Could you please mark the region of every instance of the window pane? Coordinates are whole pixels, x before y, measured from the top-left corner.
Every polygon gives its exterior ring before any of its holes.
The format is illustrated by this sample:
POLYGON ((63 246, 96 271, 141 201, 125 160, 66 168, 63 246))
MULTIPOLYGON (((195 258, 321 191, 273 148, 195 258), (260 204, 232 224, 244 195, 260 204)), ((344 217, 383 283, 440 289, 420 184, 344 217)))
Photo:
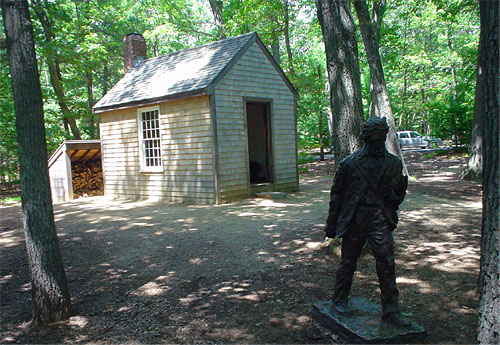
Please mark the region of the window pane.
POLYGON ((159 113, 157 109, 153 111, 142 112, 140 117, 141 123, 142 132, 141 136, 144 164, 146 167, 150 167, 161 166, 161 145, 160 136, 161 138, 160 130, 159 113))

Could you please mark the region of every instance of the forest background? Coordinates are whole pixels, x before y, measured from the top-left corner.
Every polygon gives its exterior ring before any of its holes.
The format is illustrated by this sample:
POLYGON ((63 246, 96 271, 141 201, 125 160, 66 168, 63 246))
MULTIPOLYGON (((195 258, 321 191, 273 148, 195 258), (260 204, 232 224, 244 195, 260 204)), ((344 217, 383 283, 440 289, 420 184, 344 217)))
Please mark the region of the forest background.
MULTIPOLYGON (((148 57, 154 57, 228 37, 256 31, 299 92, 298 111, 298 128, 299 150, 320 147, 320 131, 323 146, 329 147, 329 94, 325 63, 324 43, 313 0, 103 0, 29 0, 34 28, 39 70, 44 98, 45 120, 49 155, 66 139, 98 139, 98 120, 91 107, 123 76, 122 37, 130 32, 143 33, 148 45, 148 57)), ((479 30, 479 6, 476 0, 392 0, 387 3, 381 27, 380 52, 397 128, 416 130, 424 134, 452 140, 456 144, 466 144, 470 141, 472 124, 479 30)), ((17 148, 14 107, 4 33, 0 33, 0 182, 13 182, 18 180, 17 148)), ((369 115, 370 91, 369 68, 360 36, 358 43, 365 118, 369 115)))

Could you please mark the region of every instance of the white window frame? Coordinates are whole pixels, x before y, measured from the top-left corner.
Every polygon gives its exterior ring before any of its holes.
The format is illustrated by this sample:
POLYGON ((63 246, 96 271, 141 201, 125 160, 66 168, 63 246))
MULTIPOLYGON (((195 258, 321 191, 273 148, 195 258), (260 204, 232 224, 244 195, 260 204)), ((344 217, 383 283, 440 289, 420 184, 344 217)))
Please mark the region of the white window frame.
POLYGON ((163 172, 163 162, 161 140, 161 124, 160 117, 161 119, 160 109, 159 105, 154 107, 139 108, 137 111, 138 133, 139 146, 140 170, 142 172, 163 172), (153 112, 157 110, 158 118, 158 128, 143 128, 144 124, 145 124, 142 118, 142 114, 148 112, 153 112), (159 150, 157 157, 149 158, 146 155, 146 142, 154 140, 158 140, 158 146, 157 150, 159 150), (148 132, 154 135, 158 135, 158 137, 148 139, 144 139, 144 130, 155 130, 155 132, 148 132), (147 159, 153 159, 158 158, 160 163, 157 165, 148 165, 147 159))

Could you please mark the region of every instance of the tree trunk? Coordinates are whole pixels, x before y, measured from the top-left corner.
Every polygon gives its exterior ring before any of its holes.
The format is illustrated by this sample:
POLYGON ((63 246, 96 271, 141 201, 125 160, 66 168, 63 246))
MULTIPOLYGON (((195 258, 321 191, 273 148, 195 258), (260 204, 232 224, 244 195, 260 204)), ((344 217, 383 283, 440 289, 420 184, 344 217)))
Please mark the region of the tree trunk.
POLYGON ((289 72, 292 76, 296 74, 295 73, 293 63, 293 58, 290 40, 289 23, 289 0, 284 0, 284 10, 285 14, 284 27, 284 32, 285 44, 287 53, 288 63, 289 72))
POLYGON ((275 60, 278 64, 279 65, 281 65, 280 47, 279 40, 279 33, 277 32, 273 32, 272 37, 272 41, 271 46, 272 50, 272 54, 275 60))
POLYGON ((482 97, 482 88, 476 85, 475 96, 474 114, 473 121, 473 127, 471 133, 470 154, 466 169, 461 174, 460 178, 467 180, 479 180, 482 176, 483 161, 482 152, 482 113, 475 108, 479 106, 480 101, 482 97))
POLYGON ((32 26, 29 15, 27 0, 3 0, 1 4, 4 24, 7 40, 11 74, 18 140, 20 181, 26 243, 32 286, 33 310, 33 324, 47 324, 67 319, 71 312, 70 296, 59 247, 53 214, 49 182, 42 96, 36 60, 32 26))
POLYGON ((322 30, 325 46, 330 93, 333 131, 332 142, 336 166, 343 158, 361 148, 360 136, 361 128, 364 118, 361 97, 361 87, 355 27, 351 13, 349 0, 316 0, 318 17, 322 30))
MULTIPOLYGON (((54 90, 60 108, 63 114, 64 121, 68 124, 75 139, 81 139, 81 135, 75 120, 67 104, 63 86, 62 76, 58 58, 55 52, 48 57, 47 62, 49 70, 50 80, 54 90)), ((45 38, 48 43, 52 42, 54 36, 52 30, 52 25, 49 20, 46 12, 40 0, 31 0, 32 6, 43 28, 45 38)))
POLYGON ((97 137, 96 131, 95 120, 94 115, 92 109, 95 103, 94 101, 93 92, 93 75, 92 71, 90 71, 86 72, 87 95, 87 105, 89 110, 88 115, 88 125, 90 129, 90 134, 92 139, 96 139, 97 137))
MULTIPOLYGON (((460 178, 467 180, 478 180, 482 177, 483 169, 482 136, 483 131, 482 126, 483 116, 482 111, 482 105, 483 93, 482 95, 483 87, 476 81, 473 125, 471 133, 470 152, 467 168, 461 174, 460 178)), ((478 67, 477 74, 479 78, 479 65, 478 67)))
MULTIPOLYGON (((373 27, 375 34, 376 40, 375 44, 378 52, 379 51, 380 33, 380 29, 382 22, 383 15, 385 11, 386 0, 378 0, 373 2, 372 6, 372 10, 371 21, 369 18, 368 12, 366 13, 366 17, 370 22, 373 27)), ((370 77, 370 117, 376 116, 380 116, 378 114, 377 99, 376 93, 377 88, 375 84, 375 79, 370 77)))
POLYGON ((499 114, 499 76, 499 1, 480 0, 480 39, 478 57, 477 89, 481 89, 474 110, 482 115, 483 179, 483 208, 481 234, 481 253, 479 283, 480 298, 478 340, 480 344, 500 344, 500 338, 500 273, 499 254, 500 250, 499 223, 499 114))
POLYGON ((323 132, 323 111, 320 111, 319 113, 318 124, 319 139, 320 153, 320 161, 324 161, 325 160, 324 155, 324 150, 323 135, 322 130, 323 132))
MULTIPOLYGON (((403 89, 403 93, 401 99, 401 110, 399 122, 399 129, 408 129, 408 115, 406 109, 406 104, 408 89, 408 68, 405 64, 404 70, 403 89)), ((408 26, 408 20, 409 19, 405 18, 404 23, 404 39, 406 43, 408 32, 407 28, 408 26)), ((405 49, 401 54, 406 55, 406 46, 405 49)))
POLYGON ((209 0, 209 1, 212 11, 214 18, 215 24, 217 28, 217 31, 218 39, 222 39, 226 38, 226 33, 225 35, 223 16, 222 10, 223 6, 223 1, 221 0, 209 0))
POLYGON ((406 105, 407 91, 408 71, 406 67, 404 71, 403 82, 403 94, 401 98, 401 112, 399 122, 399 128, 402 129, 407 129, 407 122, 408 124, 407 118, 406 105))
MULTIPOLYGON (((459 142, 458 123, 456 107, 457 107, 457 83, 456 70, 455 66, 453 62, 451 62, 452 82, 451 89, 452 87, 451 103, 453 114, 453 122, 455 141, 455 145, 458 146, 459 142)), ((447 30, 447 44, 450 51, 454 51, 452 45, 451 33, 451 29, 448 25, 447 30)))
POLYGON ((108 63, 106 60, 104 63, 103 69, 102 82, 102 91, 103 89, 102 97, 107 94, 109 87, 108 83, 109 78, 109 74, 108 63))
POLYGON ((384 7, 378 6, 379 12, 376 16, 375 20, 371 20, 367 5, 365 0, 355 0, 354 4, 360 25, 361 32, 369 65, 373 99, 376 109, 376 116, 381 117, 385 117, 389 126, 389 131, 386 142, 386 147, 389 152, 399 157, 403 162, 403 170, 405 175, 409 175, 408 174, 402 155, 396 131, 395 122, 393 114, 389 95, 387 90, 385 78, 379 52, 379 32, 380 24, 384 7))

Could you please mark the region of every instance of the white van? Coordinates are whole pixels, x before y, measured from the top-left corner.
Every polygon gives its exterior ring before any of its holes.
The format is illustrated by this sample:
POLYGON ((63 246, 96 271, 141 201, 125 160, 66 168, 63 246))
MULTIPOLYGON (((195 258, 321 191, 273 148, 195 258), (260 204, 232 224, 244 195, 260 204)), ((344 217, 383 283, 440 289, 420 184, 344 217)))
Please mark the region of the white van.
POLYGON ((401 149, 410 148, 419 148, 424 149, 430 147, 430 146, 429 142, 425 140, 425 139, 422 135, 417 132, 413 131, 398 131, 397 133, 400 144, 401 149))

